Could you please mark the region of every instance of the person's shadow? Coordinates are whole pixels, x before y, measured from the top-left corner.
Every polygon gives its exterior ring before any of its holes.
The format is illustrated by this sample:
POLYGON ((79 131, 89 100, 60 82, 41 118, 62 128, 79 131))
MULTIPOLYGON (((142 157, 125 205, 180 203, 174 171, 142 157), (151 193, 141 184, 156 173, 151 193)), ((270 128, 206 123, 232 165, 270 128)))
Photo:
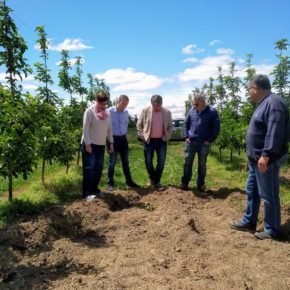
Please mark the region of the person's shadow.
POLYGON ((290 242, 290 219, 289 217, 285 223, 281 225, 281 238, 279 240, 282 242, 290 242))
POLYGON ((212 190, 208 189, 205 193, 199 191, 198 189, 194 190, 194 194, 199 197, 204 198, 223 199, 225 199, 230 195, 235 192, 239 193, 244 195, 246 193, 245 191, 240 189, 241 188, 231 188, 223 187, 216 190, 212 190))

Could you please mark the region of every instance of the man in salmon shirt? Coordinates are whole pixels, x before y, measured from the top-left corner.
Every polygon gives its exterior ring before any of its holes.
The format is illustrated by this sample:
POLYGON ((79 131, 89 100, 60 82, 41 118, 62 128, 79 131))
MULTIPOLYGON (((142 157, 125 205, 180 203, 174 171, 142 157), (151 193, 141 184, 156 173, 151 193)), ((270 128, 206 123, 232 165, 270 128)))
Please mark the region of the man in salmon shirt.
POLYGON ((153 95, 151 98, 151 106, 144 108, 141 113, 138 119, 137 126, 138 137, 144 142, 144 151, 145 163, 147 171, 149 175, 150 181, 150 185, 156 187, 160 187, 160 181, 164 167, 166 158, 167 146, 167 141, 170 139, 172 131, 172 119, 171 112, 167 109, 162 106, 162 97, 159 95, 153 95), (157 164, 155 169, 153 164, 154 150, 157 155, 157 164))

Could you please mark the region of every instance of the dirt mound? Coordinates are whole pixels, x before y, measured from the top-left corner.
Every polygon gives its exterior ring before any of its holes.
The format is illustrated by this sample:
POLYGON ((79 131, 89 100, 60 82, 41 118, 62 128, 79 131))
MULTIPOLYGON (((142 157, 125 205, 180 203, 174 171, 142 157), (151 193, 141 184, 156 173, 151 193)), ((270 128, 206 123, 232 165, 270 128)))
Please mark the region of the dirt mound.
POLYGON ((268 241, 257 241, 251 234, 233 231, 228 227, 228 221, 241 216, 240 205, 244 203, 245 197, 238 192, 220 191, 211 193, 208 197, 200 197, 190 192, 171 187, 166 187, 155 190, 143 189, 135 191, 109 193, 105 198, 86 202, 80 200, 62 207, 51 207, 36 218, 12 225, 0 231, 0 289, 290 289, 290 246, 288 242, 268 241))

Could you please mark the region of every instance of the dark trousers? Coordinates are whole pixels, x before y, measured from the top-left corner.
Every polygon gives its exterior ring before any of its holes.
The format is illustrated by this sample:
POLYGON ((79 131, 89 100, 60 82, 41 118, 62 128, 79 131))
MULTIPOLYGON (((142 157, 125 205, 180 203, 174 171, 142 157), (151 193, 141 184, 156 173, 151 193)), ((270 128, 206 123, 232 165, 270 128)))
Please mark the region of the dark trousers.
POLYGON ((242 221, 244 224, 251 225, 256 225, 258 220, 259 209, 260 207, 261 199, 264 200, 264 230, 274 237, 279 237, 281 232, 281 213, 279 191, 280 182, 279 179, 279 172, 281 165, 286 161, 287 154, 280 159, 269 164, 268 164, 266 172, 262 173, 259 171, 257 163, 251 162, 250 160, 248 164, 249 170, 246 188, 247 198, 247 208, 242 221))
POLYGON ((127 183, 132 181, 131 173, 130 172, 128 156, 129 151, 128 142, 125 134, 122 136, 113 136, 114 140, 114 149, 113 153, 111 153, 109 157, 108 168, 108 184, 114 185, 114 178, 115 166, 117 161, 117 157, 119 153, 120 154, 122 165, 123 172, 125 176, 126 180, 127 183))
POLYGON ((102 174, 103 167, 104 161, 105 145, 98 145, 92 144, 92 152, 91 154, 87 152, 86 151, 85 145, 83 142, 81 150, 82 151, 83 173, 83 197, 85 197, 89 195, 98 193, 100 190, 98 189, 98 185, 100 181, 102 174))
POLYGON ((192 175, 192 169, 194 160, 196 153, 198 156, 198 172, 196 182, 197 186, 203 186, 205 183, 206 171, 206 167, 207 157, 209 153, 209 146, 203 143, 197 142, 192 140, 189 144, 185 144, 185 153, 184 172, 183 176, 181 180, 184 184, 188 185, 191 179, 192 175))
POLYGON ((165 163, 167 150, 167 142, 162 141, 162 138, 158 138, 154 139, 152 138, 149 143, 145 143, 144 145, 144 149, 145 165, 151 181, 152 181, 156 184, 159 183, 161 178, 165 163), (156 151, 157 157, 157 165, 155 169, 154 168, 153 163, 154 151, 156 151))

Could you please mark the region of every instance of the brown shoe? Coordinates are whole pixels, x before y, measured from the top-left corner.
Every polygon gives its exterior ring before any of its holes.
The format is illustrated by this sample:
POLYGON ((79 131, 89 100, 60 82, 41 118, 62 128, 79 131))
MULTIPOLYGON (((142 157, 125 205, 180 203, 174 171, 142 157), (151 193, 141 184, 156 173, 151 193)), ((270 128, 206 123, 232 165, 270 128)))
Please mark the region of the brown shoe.
POLYGON ((181 189, 186 191, 189 190, 188 184, 182 183, 181 182, 180 187, 181 189))

